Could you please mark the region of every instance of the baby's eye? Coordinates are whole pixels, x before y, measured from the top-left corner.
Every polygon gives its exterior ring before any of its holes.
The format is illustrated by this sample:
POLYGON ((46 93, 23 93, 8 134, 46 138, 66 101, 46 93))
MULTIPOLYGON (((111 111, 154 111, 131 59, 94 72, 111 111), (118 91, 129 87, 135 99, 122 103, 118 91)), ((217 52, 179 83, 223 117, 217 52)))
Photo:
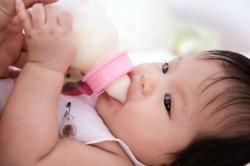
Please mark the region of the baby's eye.
POLYGON ((164 96, 164 105, 166 109, 166 110, 170 115, 171 109, 171 96, 167 94, 164 96))
POLYGON ((167 62, 163 64, 162 67, 162 71, 164 74, 167 73, 167 72, 169 68, 169 66, 167 62))

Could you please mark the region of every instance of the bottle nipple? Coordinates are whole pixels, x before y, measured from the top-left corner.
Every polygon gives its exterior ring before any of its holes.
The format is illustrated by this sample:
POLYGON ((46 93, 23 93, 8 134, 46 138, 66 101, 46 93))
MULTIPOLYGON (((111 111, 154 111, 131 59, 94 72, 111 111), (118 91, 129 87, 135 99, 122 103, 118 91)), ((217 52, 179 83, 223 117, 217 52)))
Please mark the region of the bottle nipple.
POLYGON ((99 64, 94 68, 85 74, 85 75, 82 80, 82 81, 87 83, 88 85, 92 90, 94 92, 98 93, 104 90, 106 90, 108 94, 121 102, 125 102, 130 81, 129 77, 126 75, 134 66, 132 62, 128 56, 126 51, 124 51, 115 56, 114 56, 99 64))

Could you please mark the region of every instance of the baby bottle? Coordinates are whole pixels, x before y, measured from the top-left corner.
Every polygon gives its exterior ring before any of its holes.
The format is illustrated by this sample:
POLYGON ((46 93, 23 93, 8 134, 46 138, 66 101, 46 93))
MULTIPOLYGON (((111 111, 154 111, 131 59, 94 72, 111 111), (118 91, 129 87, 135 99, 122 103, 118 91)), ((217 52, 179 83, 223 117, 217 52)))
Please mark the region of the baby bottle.
POLYGON ((77 53, 71 65, 72 68, 78 69, 85 74, 82 81, 87 83, 83 85, 90 87, 92 91, 97 93, 105 91, 110 95, 121 102, 125 102, 128 88, 130 83, 130 79, 127 74, 131 70, 133 65, 128 56, 126 51, 122 52, 118 52, 118 35, 115 29, 108 18, 100 5, 96 1, 92 0, 76 0, 72 1, 66 0, 59 0, 56 5, 60 8, 68 11, 72 14, 74 23, 73 28, 73 33, 76 39, 78 47, 77 53))

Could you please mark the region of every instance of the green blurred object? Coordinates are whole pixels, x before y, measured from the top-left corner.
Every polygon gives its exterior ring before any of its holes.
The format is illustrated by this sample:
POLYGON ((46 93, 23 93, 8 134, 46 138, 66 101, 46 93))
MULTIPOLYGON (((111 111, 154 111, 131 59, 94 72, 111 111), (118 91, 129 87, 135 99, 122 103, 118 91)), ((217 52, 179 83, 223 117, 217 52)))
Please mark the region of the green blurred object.
POLYGON ((213 49, 220 49, 221 47, 220 41, 218 35, 214 32, 203 27, 196 25, 192 24, 176 23, 172 28, 173 35, 173 39, 171 43, 170 44, 170 50, 179 55, 183 55, 194 54, 198 52, 205 51, 213 49))

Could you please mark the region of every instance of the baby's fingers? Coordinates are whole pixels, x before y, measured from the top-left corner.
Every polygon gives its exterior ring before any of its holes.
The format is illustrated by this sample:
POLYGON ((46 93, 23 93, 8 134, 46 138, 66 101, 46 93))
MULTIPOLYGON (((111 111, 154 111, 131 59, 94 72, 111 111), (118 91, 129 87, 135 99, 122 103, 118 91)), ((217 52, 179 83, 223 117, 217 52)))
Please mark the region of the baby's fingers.
POLYGON ((47 26, 49 26, 51 28, 55 28, 57 25, 57 10, 56 8, 49 5, 45 5, 46 17, 46 22, 47 26))
POLYGON ((21 21, 23 25, 24 29, 26 32, 30 32, 32 28, 32 23, 30 18, 28 14, 22 1, 20 0, 16 0, 15 6, 16 4, 16 10, 17 14, 21 21))
POLYGON ((35 29, 42 29, 45 24, 45 10, 44 5, 40 3, 37 3, 33 5, 32 9, 32 13, 33 27, 35 29))
POLYGON ((63 30, 64 31, 67 33, 68 32, 72 32, 73 26, 73 21, 72 17, 69 12, 63 11, 59 14, 58 19, 58 23, 59 25, 63 30))

